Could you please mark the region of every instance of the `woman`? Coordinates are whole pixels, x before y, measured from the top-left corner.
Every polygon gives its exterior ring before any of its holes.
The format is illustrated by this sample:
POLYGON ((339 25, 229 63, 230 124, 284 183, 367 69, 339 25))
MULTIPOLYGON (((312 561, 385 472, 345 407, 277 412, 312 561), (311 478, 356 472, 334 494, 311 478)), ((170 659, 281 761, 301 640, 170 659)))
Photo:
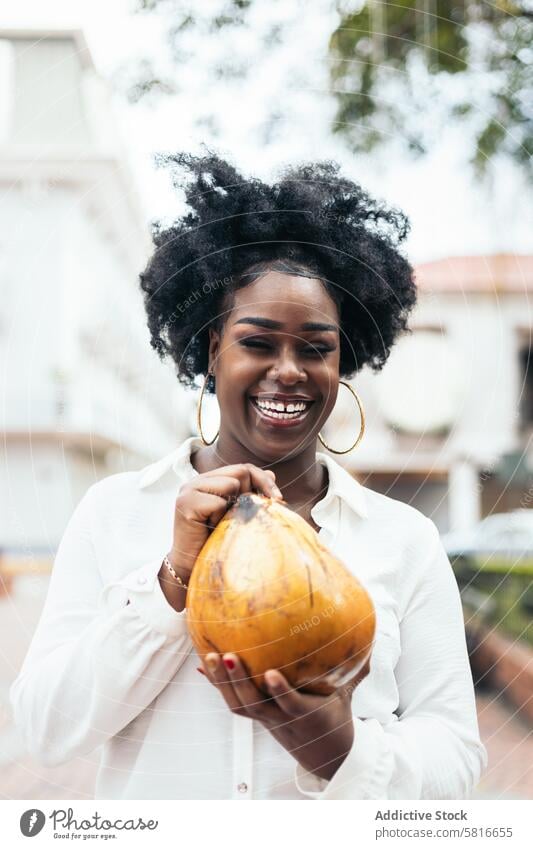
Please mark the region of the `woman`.
MULTIPOLYGON (((200 436, 189 438, 170 455, 140 471, 113 475, 91 486, 72 517, 58 551, 43 614, 22 669, 11 692, 15 715, 31 753, 51 766, 103 746, 96 798, 373 799, 465 798, 470 795, 487 760, 480 740, 458 588, 434 523, 413 508, 361 486, 337 461, 317 449, 321 430, 333 410, 341 381, 368 367, 381 369, 415 302, 414 272, 397 248, 409 229, 403 214, 380 206, 329 162, 292 168, 274 185, 243 177, 228 163, 212 154, 169 157, 169 163, 190 173, 186 189, 189 212, 170 226, 154 229, 155 252, 141 278, 153 348, 175 362, 179 380, 188 387, 205 374, 199 412, 200 436), (236 495, 252 489, 280 499, 302 516, 368 588, 377 609, 377 630, 371 661, 346 685, 327 698, 292 690, 280 669, 266 672, 270 697, 256 689, 238 655, 210 653, 201 663, 191 644, 186 624, 187 585, 199 550, 236 495), (221 414, 218 436, 208 440, 200 427, 203 392, 216 392, 221 414)), ((354 446, 360 438, 363 424, 354 402, 354 446)), ((340 454, 351 446, 330 446, 340 454)))

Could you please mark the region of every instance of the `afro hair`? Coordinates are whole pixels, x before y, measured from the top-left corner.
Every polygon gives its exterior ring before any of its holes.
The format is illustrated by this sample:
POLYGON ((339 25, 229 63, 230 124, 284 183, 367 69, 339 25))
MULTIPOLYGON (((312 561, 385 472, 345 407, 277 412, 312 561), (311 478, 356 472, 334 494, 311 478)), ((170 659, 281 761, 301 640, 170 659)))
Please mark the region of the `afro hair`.
MULTIPOLYGON (((406 215, 373 199, 358 184, 340 175, 337 162, 323 161, 287 167, 271 185, 254 177, 244 178, 233 166, 211 150, 201 156, 181 152, 160 157, 160 162, 171 169, 175 186, 184 190, 188 211, 168 226, 155 222, 152 235, 155 250, 140 277, 152 346, 161 359, 168 356, 175 362, 178 380, 185 386, 194 386, 197 375, 208 373, 209 326, 220 330, 232 307, 232 294, 270 269, 319 278, 338 307, 340 334, 339 378, 350 378, 366 365, 376 371, 382 368, 398 335, 407 329, 408 315, 417 300, 413 269, 397 248, 410 231, 406 215)), ((206 390, 214 391, 214 382, 206 390)))

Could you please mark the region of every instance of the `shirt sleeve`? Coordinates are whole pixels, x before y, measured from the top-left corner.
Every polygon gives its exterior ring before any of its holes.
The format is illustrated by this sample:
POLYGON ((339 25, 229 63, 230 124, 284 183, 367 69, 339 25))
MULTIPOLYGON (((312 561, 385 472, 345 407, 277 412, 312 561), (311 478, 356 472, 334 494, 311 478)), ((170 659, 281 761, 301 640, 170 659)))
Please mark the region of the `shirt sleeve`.
POLYGON ((398 713, 385 726, 373 718, 353 717, 355 731, 352 749, 330 781, 321 779, 296 764, 295 783, 302 795, 318 799, 468 799, 488 762, 486 750, 479 737, 473 682, 469 663, 460 595, 453 571, 434 523, 427 519, 431 529, 430 555, 410 595, 400 625, 401 653, 395 671, 399 695, 398 713))
POLYGON ((92 536, 91 520, 96 483, 82 499, 71 517, 58 548, 42 613, 22 667, 10 690, 14 720, 31 755, 46 766, 54 766, 91 751, 116 734, 149 705, 171 680, 185 658, 190 645, 185 610, 176 613, 163 594, 157 577, 165 552, 120 579, 104 586, 99 572, 92 536))

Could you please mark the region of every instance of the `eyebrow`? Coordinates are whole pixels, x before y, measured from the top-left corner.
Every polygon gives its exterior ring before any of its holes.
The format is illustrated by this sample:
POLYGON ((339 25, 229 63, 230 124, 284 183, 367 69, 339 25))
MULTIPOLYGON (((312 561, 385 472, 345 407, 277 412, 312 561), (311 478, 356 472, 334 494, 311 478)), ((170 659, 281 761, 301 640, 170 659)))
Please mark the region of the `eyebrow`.
MULTIPOLYGON (((278 321, 261 317, 244 317, 235 322, 235 325, 246 323, 269 329, 279 329, 283 327, 283 323, 278 321)), ((331 324, 316 322, 305 322, 300 327, 301 330, 308 331, 336 331, 337 327, 331 324)))

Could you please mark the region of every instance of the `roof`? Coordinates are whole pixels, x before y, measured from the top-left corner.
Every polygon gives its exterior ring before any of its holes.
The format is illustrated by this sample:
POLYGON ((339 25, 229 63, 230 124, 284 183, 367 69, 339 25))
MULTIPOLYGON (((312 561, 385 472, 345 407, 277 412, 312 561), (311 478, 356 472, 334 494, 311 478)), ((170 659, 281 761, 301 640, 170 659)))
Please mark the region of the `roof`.
POLYGON ((466 256, 450 257, 435 261, 417 265, 415 269, 417 283, 421 291, 501 293, 522 293, 526 291, 533 291, 533 255, 507 254, 496 254, 492 255, 466 256))

